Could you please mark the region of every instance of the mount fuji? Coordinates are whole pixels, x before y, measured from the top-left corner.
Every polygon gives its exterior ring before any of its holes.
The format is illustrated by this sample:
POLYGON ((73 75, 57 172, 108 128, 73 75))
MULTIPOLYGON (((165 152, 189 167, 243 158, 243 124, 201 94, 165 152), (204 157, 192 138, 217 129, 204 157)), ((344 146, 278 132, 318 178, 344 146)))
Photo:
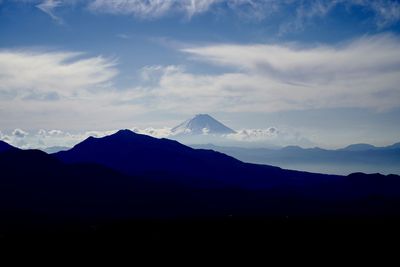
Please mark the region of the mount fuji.
POLYGON ((207 114, 197 114, 192 118, 187 120, 175 127, 170 130, 175 135, 195 135, 208 134, 213 135, 232 134, 237 132, 228 127, 223 124, 207 114))

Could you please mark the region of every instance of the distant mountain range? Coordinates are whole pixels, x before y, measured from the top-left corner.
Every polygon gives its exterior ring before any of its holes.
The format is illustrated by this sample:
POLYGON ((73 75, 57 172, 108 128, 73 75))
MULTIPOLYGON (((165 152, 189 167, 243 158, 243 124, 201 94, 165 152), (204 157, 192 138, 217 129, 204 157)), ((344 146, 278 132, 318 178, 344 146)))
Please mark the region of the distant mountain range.
POLYGON ((337 149, 343 151, 365 151, 376 150, 387 150, 400 149, 400 142, 387 146, 383 147, 378 147, 368 144, 362 144, 364 143, 357 144, 353 144, 341 149, 337 149))
POLYGON ((1 142, 0 163, 1 176, 0 181, 0 231, 20 231, 21 227, 43 227, 47 229, 67 224, 89 226, 121 221, 167 219, 179 220, 213 218, 217 219, 240 218, 260 218, 278 220, 292 218, 345 218, 356 216, 360 218, 383 218, 400 216, 400 177, 395 175, 386 176, 378 174, 369 175, 358 173, 347 176, 329 175, 287 170, 271 166, 245 163, 234 158, 212 150, 194 149, 169 139, 159 139, 125 130, 121 130, 112 135, 101 138, 90 137, 69 150, 49 155, 39 150, 20 150, 1 142))
POLYGON ((307 171, 346 175, 355 172, 377 173, 378 172, 387 174, 391 173, 400 174, 400 142, 392 145, 384 147, 377 147, 367 144, 358 144, 350 145, 344 148, 335 150, 330 150, 318 148, 303 148, 296 146, 289 146, 275 149, 261 148, 251 148, 229 147, 216 146, 211 144, 203 145, 192 145, 193 148, 211 149, 229 155, 246 162, 261 164, 267 164, 292 169, 298 169, 307 171))
POLYGON ((49 154, 56 153, 61 151, 65 151, 71 149, 71 147, 61 146, 51 146, 53 147, 48 147, 41 149, 39 149, 49 154))
MULTIPOLYGON (((189 119, 170 130, 170 138, 186 144, 195 144, 190 146, 194 148, 199 148, 210 149, 221 152, 234 157, 245 162, 260 164, 265 164, 277 166, 288 169, 292 169, 329 174, 346 175, 355 172, 391 174, 400 174, 400 142, 386 147, 378 147, 368 144, 353 144, 341 149, 331 150, 319 148, 302 148, 297 146, 258 148, 251 148, 235 147, 235 141, 229 141, 225 137, 236 132, 207 114, 197 114, 193 118, 189 119)), ((67 147, 57 146, 41 149, 47 153, 56 153, 60 151, 65 151, 71 149, 67 147)))

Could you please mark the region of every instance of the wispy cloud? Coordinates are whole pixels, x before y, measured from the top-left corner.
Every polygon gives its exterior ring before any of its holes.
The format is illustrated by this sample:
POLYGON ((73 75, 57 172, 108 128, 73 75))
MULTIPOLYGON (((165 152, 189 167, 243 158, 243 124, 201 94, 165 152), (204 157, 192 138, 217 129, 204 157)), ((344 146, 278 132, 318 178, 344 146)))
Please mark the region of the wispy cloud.
MULTIPOLYGON (((376 20, 379 27, 383 28, 389 25, 396 23, 400 20, 400 2, 396 1, 384 1, 380 0, 382 1, 373 1, 369 3, 371 7, 374 11, 376 15, 376 20)), ((366 0, 362 1, 365 5, 366 0)))
POLYGON ((329 16, 332 10, 341 6, 346 8, 351 15, 352 8, 362 8, 366 13, 366 18, 374 20, 378 28, 381 29, 388 27, 400 21, 400 3, 395 0, 299 0, 297 1, 291 0, 184 0, 73 0, 14 0, 20 2, 33 4, 52 18, 59 23, 63 23, 62 17, 55 15, 55 10, 73 5, 78 5, 93 12, 120 15, 128 15, 143 19, 150 19, 150 20, 173 16, 183 16, 189 20, 194 16, 208 12, 211 12, 218 16, 222 14, 221 10, 226 10, 233 13, 242 18, 259 21, 270 18, 272 15, 282 13, 285 19, 279 22, 281 25, 281 32, 304 29, 308 23, 312 22, 315 18, 319 18, 329 16))
MULTIPOLYGON (((382 29, 390 26, 400 21, 400 4, 398 1, 388 0, 312 0, 310 1, 299 1, 295 4, 293 4, 294 10, 294 19, 285 22, 281 24, 280 28, 281 33, 285 33, 287 31, 300 30, 304 30, 308 24, 312 23, 315 18, 322 18, 328 16, 332 10, 340 6, 345 7, 350 15, 353 8, 360 8, 364 9, 363 12, 369 12, 373 14, 373 19, 378 29, 382 29)), ((370 18, 367 14, 365 18, 370 18)))
POLYGON ((374 14, 377 26, 381 28, 397 23, 400 19, 400 2, 391 0, 301 0, 297 1, 265 0, 165 0, 161 1, 157 0, 94 0, 89 2, 89 9, 96 12, 126 15, 131 15, 145 19, 153 19, 171 15, 172 14, 183 14, 188 18, 223 7, 235 13, 241 17, 259 20, 263 20, 273 14, 284 11, 288 12, 293 14, 293 20, 286 21, 283 25, 285 28, 291 27, 302 28, 306 22, 316 17, 322 17, 326 16, 335 8, 339 6, 344 6, 350 10, 353 7, 360 7, 365 9, 374 14))
POLYGON ((132 15, 142 18, 157 18, 170 14, 168 13, 182 12, 189 18, 196 14, 207 11, 211 5, 222 1, 216 0, 163 0, 164 1, 156 0, 145 1, 141 0, 115 0, 111 1, 107 0, 94 0, 89 5, 90 10, 97 12, 132 15))
POLYGON ((221 68, 218 73, 201 73, 191 72, 183 66, 164 66, 160 65, 143 67, 139 86, 116 89, 112 84, 114 78, 118 73, 115 61, 101 57, 85 57, 84 54, 65 51, 61 52, 19 51, 14 50, 0 51, 0 124, 15 128, 28 125, 35 127, 45 127, 51 125, 58 128, 68 125, 72 128, 98 128, 100 124, 115 128, 122 127, 135 116, 149 112, 171 112, 189 116, 194 113, 209 112, 270 112, 296 110, 334 108, 367 108, 381 111, 400 107, 400 90, 398 86, 400 82, 400 38, 390 35, 365 36, 340 45, 319 45, 308 47, 291 44, 221 44, 194 46, 180 51, 191 60, 204 62, 221 68), (28 118, 23 114, 32 114, 28 118))
POLYGON ((120 33, 115 36, 121 39, 131 39, 131 36, 127 34, 121 33, 120 33))
POLYGON ((58 23, 63 24, 63 21, 61 17, 56 16, 54 10, 59 7, 63 4, 63 1, 61 0, 44 0, 44 1, 37 5, 35 6, 38 8, 42 11, 49 15, 50 17, 58 23))
POLYGON ((32 95, 55 93, 67 97, 78 93, 83 90, 91 90, 104 86, 118 73, 115 60, 105 58, 101 56, 93 57, 87 57, 82 53, 65 51, 59 52, 53 52, 29 50, 0 50, 0 91, 13 91, 23 98, 32 95))
POLYGON ((113 79, 118 73, 115 60, 100 56, 90 57, 82 53, 66 51, 42 51, 24 49, 26 50, 0 50, 0 124, 7 129, 21 127, 16 124, 30 128, 45 127, 49 125, 62 128, 68 125, 72 128, 97 128, 105 122, 115 121, 110 117, 117 116, 123 118, 135 111, 135 107, 128 106, 118 107, 116 103, 128 95, 132 97, 130 93, 120 93, 113 87, 113 79))
POLYGON ((236 112, 243 111, 256 112, 270 112, 288 110, 349 107, 368 108, 383 110, 399 107, 400 91, 398 85, 400 81, 400 39, 390 35, 379 35, 377 36, 363 37, 343 44, 334 46, 322 45, 310 47, 276 44, 251 44, 247 45, 223 44, 198 46, 181 50, 195 61, 199 60, 228 69, 220 74, 198 74, 189 72, 181 66, 150 66, 143 69, 145 81, 152 81, 143 92, 143 103, 159 110, 176 110, 181 112, 224 111, 236 112))

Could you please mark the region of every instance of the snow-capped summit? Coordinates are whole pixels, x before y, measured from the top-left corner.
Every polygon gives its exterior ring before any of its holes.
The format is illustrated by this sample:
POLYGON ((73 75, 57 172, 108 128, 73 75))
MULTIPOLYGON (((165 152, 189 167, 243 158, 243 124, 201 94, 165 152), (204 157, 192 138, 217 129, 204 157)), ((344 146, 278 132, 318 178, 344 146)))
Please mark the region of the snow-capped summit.
POLYGON ((171 130, 173 134, 177 135, 178 134, 186 134, 195 135, 208 134, 215 135, 228 134, 235 133, 235 131, 226 126, 207 114, 197 114, 192 118, 182 123, 175 127, 171 130))

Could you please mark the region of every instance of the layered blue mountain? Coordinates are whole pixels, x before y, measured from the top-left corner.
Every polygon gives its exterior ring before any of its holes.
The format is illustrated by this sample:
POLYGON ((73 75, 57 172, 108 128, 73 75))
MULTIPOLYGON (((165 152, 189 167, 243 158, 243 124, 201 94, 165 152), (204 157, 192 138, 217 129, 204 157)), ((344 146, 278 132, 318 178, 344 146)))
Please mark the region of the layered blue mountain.
POLYGON ((261 164, 268 164, 285 168, 342 175, 347 175, 354 172, 393 174, 400 174, 400 142, 392 145, 384 147, 377 147, 367 144, 354 144, 341 149, 332 150, 317 148, 303 148, 296 146, 290 146, 276 149, 262 148, 252 148, 230 147, 216 146, 211 144, 201 145, 191 145, 195 148, 212 149, 231 156, 246 162, 261 164))
MULTIPOLYGON (((79 163, 96 164, 115 170, 127 176, 146 177, 152 181, 172 182, 195 188, 210 188, 214 189, 229 188, 237 188, 245 190, 268 190, 270 195, 283 191, 312 198, 329 199, 350 199, 355 197, 368 196, 372 194, 396 196, 397 187, 377 187, 368 180, 358 190, 354 190, 347 187, 348 183, 352 184, 354 179, 345 176, 329 175, 281 169, 273 166, 245 163, 234 158, 213 150, 193 149, 172 140, 155 138, 145 135, 137 134, 128 130, 122 130, 114 134, 101 138, 89 138, 67 151, 59 152, 53 155, 66 164, 75 164, 79 163), (340 188, 341 192, 338 196, 336 189, 340 188)), ((378 178, 382 181, 389 179, 388 185, 399 180, 388 178, 378 178)), ((356 177, 367 177, 367 175, 357 174, 356 177)), ((379 175, 372 175, 372 177, 387 177, 379 175)))
POLYGON ((344 151, 362 151, 375 150, 379 148, 374 146, 373 145, 361 143, 357 144, 353 144, 339 150, 344 151))
POLYGON ((395 175, 386 176, 378 174, 369 175, 358 173, 347 176, 337 176, 286 170, 277 167, 245 163, 224 154, 210 150, 194 149, 168 139, 158 139, 134 133, 128 130, 122 130, 114 134, 101 138, 89 138, 69 150, 50 155, 38 150, 8 149, 0 153, 0 232, 4 230, 23 225, 48 227, 67 223, 73 225, 93 225, 118 221, 166 219, 242 218, 279 218, 351 217, 376 218, 400 217, 400 177, 395 175))
POLYGON ((48 147, 41 149, 41 150, 49 154, 57 153, 57 152, 69 150, 70 148, 71 147, 59 146, 50 146, 52 147, 48 147))
POLYGON ((3 152, 11 150, 16 150, 19 148, 16 148, 3 141, 0 140, 0 153, 3 152))
POLYGON ((178 179, 184 183, 218 187, 228 185, 249 188, 268 188, 272 186, 287 184, 297 184, 299 179, 307 179, 308 183, 312 181, 319 182, 323 181, 318 174, 286 170, 277 167, 245 163, 234 158, 213 150, 195 149, 183 145, 176 141, 167 139, 159 139, 144 135, 135 133, 129 130, 121 130, 114 134, 101 138, 90 137, 67 151, 61 151, 53 155, 64 163, 90 163, 102 165, 118 171, 126 175, 132 175, 158 177, 160 179, 178 179))

